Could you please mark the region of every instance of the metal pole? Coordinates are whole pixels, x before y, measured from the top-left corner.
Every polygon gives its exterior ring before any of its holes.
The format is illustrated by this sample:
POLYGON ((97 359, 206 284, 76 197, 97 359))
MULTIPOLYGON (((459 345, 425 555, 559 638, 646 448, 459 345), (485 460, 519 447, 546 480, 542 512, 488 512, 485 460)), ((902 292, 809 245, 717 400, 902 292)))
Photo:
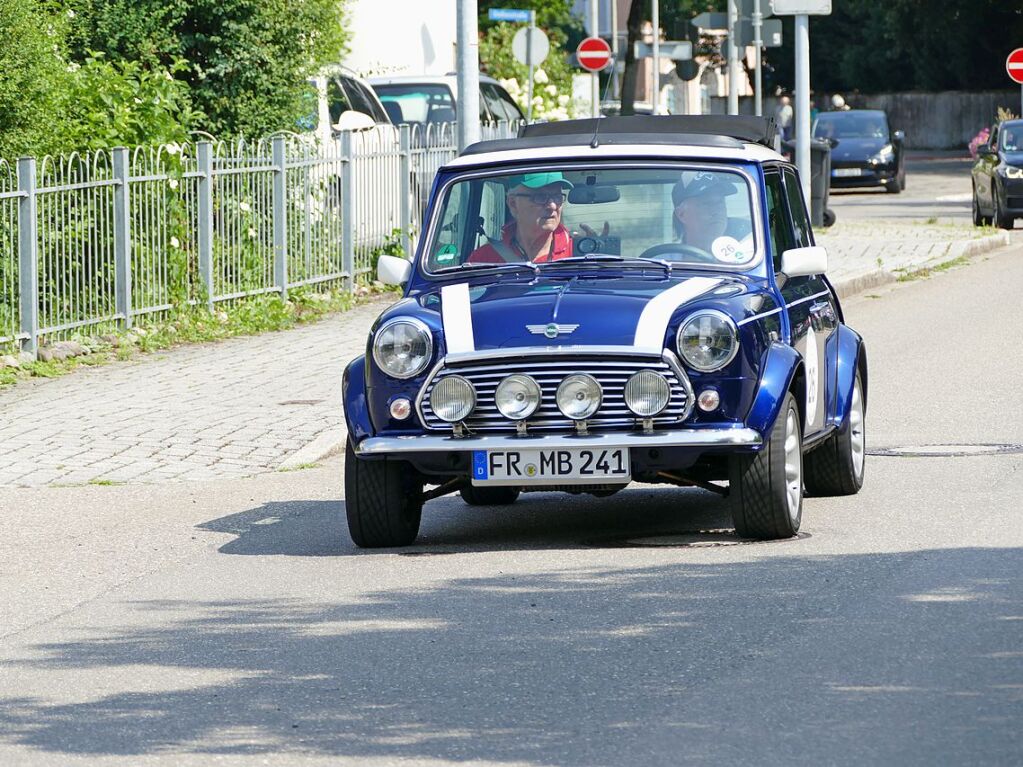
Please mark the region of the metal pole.
POLYGON ((130 216, 128 149, 124 147, 116 147, 112 151, 113 176, 117 183, 113 191, 113 233, 115 262, 114 279, 115 304, 117 313, 121 315, 126 329, 132 328, 132 306, 130 216))
POLYGON ((809 203, 811 186, 810 148, 810 111, 809 94, 810 86, 809 63, 809 17, 805 14, 795 15, 795 51, 796 97, 794 126, 796 134, 796 163, 799 174, 805 202, 809 203))
POLYGON ((728 16, 728 37, 727 41, 728 67, 728 115, 738 115, 739 64, 738 47, 735 42, 738 23, 737 0, 728 0, 727 10, 728 16))
POLYGON ((459 151, 480 140, 479 99, 479 52, 477 6, 477 0, 457 0, 457 57, 458 139, 459 151))
POLYGON ((754 0, 752 19, 754 34, 755 58, 755 83, 754 106, 756 116, 762 116, 763 112, 762 85, 762 29, 763 17, 761 11, 761 0, 754 0))
POLYGON ((611 77, 613 78, 612 85, 612 97, 620 101, 621 96, 618 67, 618 13, 617 0, 611 0, 611 35, 612 66, 611 77))
POLYGON ((197 169, 200 174, 198 178, 198 227, 197 238, 199 273, 202 285, 206 293, 205 300, 208 310, 213 311, 214 286, 212 245, 213 241, 213 178, 212 145, 209 141, 199 141, 197 145, 197 169))
MULTIPOLYGON (((600 116, 599 74, 596 72, 591 73, 591 87, 592 117, 596 118, 600 116)), ((590 0, 590 20, 591 24, 590 37, 599 37, 598 12, 598 0, 590 0)))
POLYGON ((656 115, 659 114, 660 100, 659 102, 660 83, 659 60, 659 0, 652 0, 652 66, 653 70, 652 77, 652 114, 656 115))
POLYGON ((272 183, 272 224, 274 255, 274 286, 280 290, 282 298, 287 299, 287 221, 286 198, 286 154, 285 139, 282 135, 272 139, 272 163, 274 167, 272 183))
POLYGON ((38 333, 38 247, 37 224, 36 169, 35 157, 18 158, 17 169, 18 190, 22 195, 19 199, 18 225, 19 233, 18 256, 20 327, 22 335, 21 350, 36 356, 38 333))
POLYGON ((400 153, 399 157, 400 193, 400 225, 402 233, 402 247, 405 258, 411 259, 413 254, 412 231, 412 173, 411 150, 411 126, 403 123, 399 128, 399 141, 400 153))
MULTIPOLYGON (((354 177, 352 138, 352 131, 342 131, 339 136, 340 149, 341 175, 339 182, 341 199, 340 199, 342 239, 341 247, 342 255, 342 269, 345 275, 346 287, 349 292, 354 292, 355 282, 354 250, 356 229, 355 224, 354 177)), ((459 120, 460 130, 463 121, 459 120)))
POLYGON ((529 20, 527 28, 526 45, 527 49, 526 56, 528 71, 528 93, 527 116, 527 123, 532 123, 534 84, 534 73, 533 52, 532 48, 533 40, 533 32, 535 28, 535 21, 536 15, 535 10, 529 10, 529 20))

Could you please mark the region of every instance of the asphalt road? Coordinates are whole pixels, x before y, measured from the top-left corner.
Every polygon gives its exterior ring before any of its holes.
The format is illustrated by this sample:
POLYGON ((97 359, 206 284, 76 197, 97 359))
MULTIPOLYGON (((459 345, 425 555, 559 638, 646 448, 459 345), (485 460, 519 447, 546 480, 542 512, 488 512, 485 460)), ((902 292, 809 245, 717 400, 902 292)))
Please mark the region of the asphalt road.
POLYGON ((971 218, 971 168, 973 163, 967 154, 958 152, 908 152, 906 163, 906 189, 897 195, 887 193, 883 188, 869 189, 831 189, 829 207, 835 212, 838 221, 888 220, 893 221, 925 221, 932 218, 938 223, 968 223, 971 218))
POLYGON ((802 538, 769 544, 737 544, 719 500, 704 491, 640 486, 604 500, 531 493, 508 509, 479 511, 447 497, 428 504, 420 544, 406 551, 360 552, 344 532, 340 458, 319 468, 237 480, 169 485, 0 490, 0 765, 398 764, 611 765, 742 764, 1017 764, 1023 761, 1023 453, 1022 363, 1010 338, 1023 321, 1017 286, 1023 283, 1023 248, 1015 246, 952 270, 846 301, 847 321, 866 336, 870 353, 867 480, 859 496, 806 500, 802 538))

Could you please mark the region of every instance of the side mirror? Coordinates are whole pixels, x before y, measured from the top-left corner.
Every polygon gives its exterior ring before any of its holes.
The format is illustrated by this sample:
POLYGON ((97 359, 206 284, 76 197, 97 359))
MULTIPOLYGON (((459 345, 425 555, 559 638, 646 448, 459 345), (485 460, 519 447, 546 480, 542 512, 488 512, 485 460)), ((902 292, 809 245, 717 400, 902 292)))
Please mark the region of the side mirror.
POLYGON ((782 252, 781 271, 790 278, 801 276, 824 274, 827 270, 827 250, 822 246, 811 246, 791 249, 782 252))
POLYGON ((977 155, 980 157, 989 157, 994 155, 995 151, 989 146, 985 144, 983 144, 977 147, 977 155))
POLYGON ((902 143, 905 139, 905 135, 904 131, 900 130, 896 130, 893 134, 893 138, 895 142, 902 143))
POLYGON ((412 264, 407 260, 403 258, 387 255, 380 255, 377 266, 377 279, 382 283, 386 285, 395 285, 402 286, 406 284, 411 276, 412 264))

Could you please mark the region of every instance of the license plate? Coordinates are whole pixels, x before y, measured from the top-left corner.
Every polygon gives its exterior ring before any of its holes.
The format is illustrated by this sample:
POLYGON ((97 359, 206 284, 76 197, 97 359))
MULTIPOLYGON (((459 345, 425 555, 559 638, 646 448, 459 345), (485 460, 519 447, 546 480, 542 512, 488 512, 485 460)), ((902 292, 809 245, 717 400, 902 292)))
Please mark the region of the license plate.
POLYGON ((473 465, 471 481, 473 485, 538 485, 626 483, 631 480, 629 448, 559 449, 485 450, 473 451, 473 465))
POLYGON ((832 170, 832 177, 855 177, 863 175, 863 169, 859 168, 838 168, 832 170))

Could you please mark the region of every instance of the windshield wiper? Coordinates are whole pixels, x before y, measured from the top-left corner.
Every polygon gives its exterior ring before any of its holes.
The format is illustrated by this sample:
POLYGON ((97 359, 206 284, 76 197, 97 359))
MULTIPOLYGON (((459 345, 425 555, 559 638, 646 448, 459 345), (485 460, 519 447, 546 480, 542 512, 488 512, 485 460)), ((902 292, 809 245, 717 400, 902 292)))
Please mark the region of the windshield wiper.
POLYGON ((456 272, 465 270, 482 271, 497 269, 505 269, 510 268, 521 269, 525 268, 535 275, 539 272, 538 265, 528 262, 507 262, 503 263, 471 262, 465 262, 461 264, 437 269, 433 270, 432 274, 442 274, 456 272))
POLYGON ((580 256, 575 256, 544 262, 538 265, 543 270, 555 267, 585 264, 612 266, 641 266, 645 267, 654 266, 664 269, 666 276, 670 274, 673 266, 670 262, 660 259, 627 258, 616 254, 596 253, 592 253, 580 256))

